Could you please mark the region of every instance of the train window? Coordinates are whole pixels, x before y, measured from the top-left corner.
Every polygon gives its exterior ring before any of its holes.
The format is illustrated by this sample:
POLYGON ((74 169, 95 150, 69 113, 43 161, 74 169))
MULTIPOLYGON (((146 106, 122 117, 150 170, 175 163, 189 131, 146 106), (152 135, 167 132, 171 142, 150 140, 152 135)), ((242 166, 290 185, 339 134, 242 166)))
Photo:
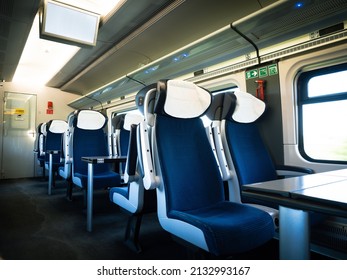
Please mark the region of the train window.
POLYGON ((313 77, 308 81, 308 97, 314 97, 327 95, 332 94, 334 94, 347 91, 346 90, 346 83, 340 82, 339 81, 346 81, 347 75, 347 70, 343 71, 341 71, 328 74, 321 75, 313 77), (338 81, 336 82, 332 83, 332 81, 338 81))
POLYGON ((304 157, 312 161, 329 162, 347 162, 347 128, 345 124, 347 117, 347 64, 340 65, 306 72, 300 75, 298 82, 299 128, 299 150, 304 157))

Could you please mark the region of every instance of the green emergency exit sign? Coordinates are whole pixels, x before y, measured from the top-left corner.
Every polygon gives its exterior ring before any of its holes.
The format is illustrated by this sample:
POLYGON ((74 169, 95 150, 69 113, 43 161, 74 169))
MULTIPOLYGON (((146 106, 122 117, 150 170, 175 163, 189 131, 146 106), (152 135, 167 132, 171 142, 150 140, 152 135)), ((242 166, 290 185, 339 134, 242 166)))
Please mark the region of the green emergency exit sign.
POLYGON ((269 74, 270 75, 277 75, 278 73, 278 69, 277 64, 273 64, 268 66, 269 74))
POLYGON ((263 68, 259 68, 259 75, 260 79, 261 77, 265 77, 268 76, 268 71, 267 67, 261 67, 263 68))
POLYGON ((270 65, 261 67, 257 69, 253 69, 245 72, 246 76, 246 79, 261 78, 278 74, 278 65, 276 64, 272 64, 270 65))
POLYGON ((252 69, 254 70, 246 71, 246 79, 257 78, 258 76, 258 69, 252 69))

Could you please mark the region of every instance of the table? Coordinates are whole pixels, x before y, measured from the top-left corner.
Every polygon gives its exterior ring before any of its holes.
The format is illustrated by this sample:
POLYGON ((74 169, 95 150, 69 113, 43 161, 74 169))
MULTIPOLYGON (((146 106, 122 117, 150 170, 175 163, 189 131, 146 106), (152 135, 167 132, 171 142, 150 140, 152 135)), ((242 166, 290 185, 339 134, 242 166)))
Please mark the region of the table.
POLYGON ((310 211, 336 216, 347 217, 347 169, 338 170, 276 180, 265 182, 246 185, 242 186, 242 194, 246 197, 250 197, 272 202, 277 203, 279 207, 280 224, 279 228, 280 250, 280 259, 309 259, 310 249, 310 233, 309 229, 310 225, 309 214, 310 211))
POLYGON ((81 157, 82 161, 84 161, 88 163, 88 175, 87 196, 87 230, 88 232, 92 232, 92 228, 93 208, 93 180, 94 166, 95 164, 114 163, 121 162, 125 162, 127 158, 126 156, 119 156, 115 157, 109 156, 104 157, 100 156, 94 156, 92 157, 81 157))

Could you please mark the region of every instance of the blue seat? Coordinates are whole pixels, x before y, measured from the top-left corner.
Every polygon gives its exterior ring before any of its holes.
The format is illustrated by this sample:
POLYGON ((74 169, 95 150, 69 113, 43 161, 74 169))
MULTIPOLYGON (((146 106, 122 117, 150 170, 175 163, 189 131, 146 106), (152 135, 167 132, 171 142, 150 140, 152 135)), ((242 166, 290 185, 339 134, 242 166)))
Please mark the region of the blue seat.
POLYGON ((217 256, 229 256, 251 250, 269 241, 274 236, 274 226, 272 218, 268 213, 250 206, 226 200, 221 175, 202 122, 200 116, 204 114, 211 104, 211 94, 207 91, 190 82, 170 80, 159 82, 155 96, 154 111, 145 116, 148 125, 153 127, 149 134, 146 126, 142 124, 140 128, 142 149, 141 153, 144 163, 144 176, 152 179, 144 181, 145 189, 157 189, 158 213, 159 221, 162 227, 177 239, 217 256), (149 117, 154 114, 155 118, 149 117))
POLYGON ((144 189, 141 178, 137 170, 137 127, 139 123, 144 118, 140 115, 126 114, 124 124, 126 125, 121 129, 126 131, 129 133, 121 133, 119 138, 116 140, 121 141, 122 135, 128 139, 127 147, 123 146, 122 149, 128 151, 126 152, 127 158, 124 176, 124 181, 127 185, 120 187, 115 187, 111 188, 109 193, 111 202, 116 204, 124 211, 129 214, 129 217, 125 233, 125 237, 124 241, 127 246, 136 252, 141 252, 141 247, 139 243, 139 234, 142 217, 143 200, 144 194, 144 189))
MULTIPOLYGON (((72 149, 71 153, 72 157, 72 166, 71 171, 72 181, 74 185, 84 190, 87 190, 88 178, 88 164, 82 160, 82 157, 99 156, 109 156, 109 153, 104 131, 103 129, 107 122, 107 117, 101 113, 93 110, 80 110, 75 112, 74 112, 71 136, 72 149)), ((120 175, 112 170, 112 164, 96 164, 94 168, 94 175, 93 179, 94 188, 106 188, 120 185, 120 175)))
POLYGON ((62 147, 62 137, 67 127, 67 123, 62 120, 51 120, 43 125, 43 134, 45 139, 44 142, 45 164, 45 169, 49 171, 48 193, 50 196, 51 192, 51 188, 55 186, 55 176, 58 171, 58 169, 62 164, 60 155, 62 147))
MULTIPOLYGON (((119 206, 124 211, 129 214, 129 217, 125 233, 124 243, 132 250, 138 253, 142 251, 139 239, 140 230, 142 218, 144 213, 153 212, 156 208, 156 200, 154 191, 145 191, 141 175, 142 173, 141 165, 138 161, 138 140, 138 124, 144 121, 144 116, 138 113, 128 113, 119 116, 115 121, 114 125, 118 131, 115 138, 118 149, 120 155, 127 156, 124 175, 124 180, 127 186, 110 188, 110 200, 119 206)), ((149 89, 153 88, 153 85, 144 88, 137 94, 136 99, 139 100, 139 96, 143 96, 149 89)))
POLYGON ((36 131, 35 147, 34 152, 36 153, 36 157, 38 164, 42 169, 42 175, 44 179, 45 177, 45 169, 44 160, 45 158, 43 150, 44 142, 44 136, 42 130, 44 123, 41 123, 37 126, 36 131))
MULTIPOLYGON (((265 110, 265 103, 252 95, 245 92, 237 91, 233 93, 225 93, 214 97, 220 100, 215 103, 220 104, 220 133, 223 144, 223 148, 218 150, 218 154, 221 159, 224 155, 231 173, 233 173, 237 176, 232 176, 232 184, 234 188, 233 194, 236 200, 249 201, 241 197, 240 186, 248 184, 273 180, 277 179, 281 176, 297 176, 314 173, 312 169, 294 166, 276 166, 269 152, 262 139, 257 126, 257 120, 261 117, 265 110)), ((272 208, 278 205, 269 204, 272 208)), ((252 201, 259 203, 259 201, 252 201)))
MULTIPOLYGON (((238 179, 238 174, 235 172, 232 157, 229 152, 229 144, 225 137, 225 128, 226 122, 221 120, 226 117, 226 111, 228 110, 235 110, 236 106, 236 98, 229 98, 229 96, 234 96, 227 93, 213 95, 213 101, 206 115, 211 121, 209 128, 212 139, 210 141, 215 149, 217 156, 217 161, 219 165, 223 179, 227 184, 226 192, 229 200, 238 203, 242 203, 240 187, 238 179), (225 101, 225 108, 223 106, 225 101)), ((238 115, 241 109, 242 109, 244 121, 251 122, 258 118, 264 111, 265 107, 265 103, 254 97, 248 95, 245 103, 243 99, 238 100, 237 113, 238 115)), ((251 206, 259 208, 270 214, 274 222, 277 228, 279 221, 279 213, 278 209, 264 205, 264 203, 252 203, 251 206)), ((237 138, 237 134, 233 136, 237 138)), ((241 135, 240 141, 242 141, 242 137, 241 135)), ((229 114, 235 113, 233 111, 229 114)))

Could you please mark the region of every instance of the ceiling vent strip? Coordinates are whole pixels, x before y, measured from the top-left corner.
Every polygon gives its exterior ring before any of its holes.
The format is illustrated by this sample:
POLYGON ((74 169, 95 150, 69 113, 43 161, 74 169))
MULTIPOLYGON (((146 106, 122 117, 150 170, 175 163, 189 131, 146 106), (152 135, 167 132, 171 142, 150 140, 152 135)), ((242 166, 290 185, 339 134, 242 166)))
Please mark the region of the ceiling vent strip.
MULTIPOLYGON (((340 42, 341 41, 347 39, 347 29, 338 33, 319 38, 308 42, 303 43, 281 50, 268 54, 264 55, 260 57, 261 63, 267 62, 286 57, 292 55, 301 53, 308 50, 316 48, 321 47, 328 44, 340 42)), ((189 81, 195 82, 218 77, 236 72, 258 64, 257 59, 252 59, 215 70, 211 71, 189 79, 189 81)))
POLYGON ((347 38, 347 30, 343 30, 345 31, 339 32, 340 33, 330 35, 320 38, 304 43, 291 47, 269 54, 261 56, 261 61, 262 63, 276 59, 277 59, 300 53, 308 50, 326 45, 332 43, 338 42, 347 38))

